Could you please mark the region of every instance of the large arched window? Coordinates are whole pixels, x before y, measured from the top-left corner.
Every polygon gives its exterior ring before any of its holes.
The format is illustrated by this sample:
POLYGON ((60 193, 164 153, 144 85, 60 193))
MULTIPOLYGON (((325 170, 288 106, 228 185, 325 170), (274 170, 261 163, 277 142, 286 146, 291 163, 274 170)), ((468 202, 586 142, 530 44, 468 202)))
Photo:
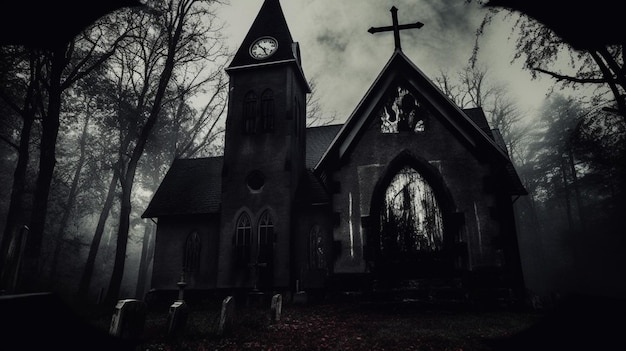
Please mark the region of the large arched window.
POLYGON ((441 210, 432 188, 416 170, 410 167, 404 167, 393 177, 384 194, 383 205, 380 214, 380 228, 381 232, 380 241, 381 252, 384 256, 392 257, 398 254, 407 254, 423 252, 434 252, 443 249, 443 219, 441 210))
POLYGON ((325 246, 324 233, 322 229, 319 225, 315 225, 310 229, 309 248, 309 265, 311 269, 326 269, 326 261, 325 246))
POLYGON ((201 245, 200 238, 197 232, 195 231, 188 235, 185 244, 183 256, 183 271, 189 273, 198 271, 199 266, 201 245))
POLYGON ((252 234, 252 228, 250 218, 247 213, 242 213, 239 217, 237 221, 236 231, 235 236, 235 240, 236 258, 237 262, 241 265, 245 265, 249 263, 250 258, 250 254, 252 234))
POLYGON ((272 259, 272 255, 274 239, 274 224, 273 220, 269 211, 262 212, 259 222, 258 229, 258 261, 261 263, 268 263, 272 259))
POLYGON ((262 128, 263 132, 273 132, 275 125, 275 116, 274 100, 273 93, 271 89, 266 89, 261 96, 261 110, 262 128))
POLYGON ((244 98, 243 113, 243 130, 245 134, 252 134, 256 132, 257 101, 258 99, 256 94, 252 90, 246 94, 244 98))

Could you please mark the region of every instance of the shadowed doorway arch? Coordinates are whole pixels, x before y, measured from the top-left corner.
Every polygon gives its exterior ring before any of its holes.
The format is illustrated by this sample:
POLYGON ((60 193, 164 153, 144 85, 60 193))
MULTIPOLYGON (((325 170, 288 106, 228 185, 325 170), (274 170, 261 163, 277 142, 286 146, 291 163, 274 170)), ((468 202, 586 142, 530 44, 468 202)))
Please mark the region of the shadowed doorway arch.
POLYGON ((457 229, 451 222, 451 215, 454 210, 452 198, 438 170, 427 162, 418 158, 405 150, 390 162, 373 191, 368 232, 368 264, 376 279, 396 281, 407 279, 442 277, 452 274, 453 262, 451 251, 457 229))

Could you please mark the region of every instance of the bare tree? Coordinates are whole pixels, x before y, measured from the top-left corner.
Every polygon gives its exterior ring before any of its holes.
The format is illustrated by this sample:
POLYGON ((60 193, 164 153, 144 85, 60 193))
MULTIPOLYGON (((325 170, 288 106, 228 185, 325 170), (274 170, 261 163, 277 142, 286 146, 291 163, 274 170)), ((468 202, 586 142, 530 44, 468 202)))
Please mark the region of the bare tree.
POLYGON ((478 65, 471 63, 457 73, 457 79, 442 71, 439 76, 435 78, 435 82, 443 92, 455 103, 462 108, 481 107, 485 113, 492 129, 497 129, 502 136, 511 155, 519 154, 520 143, 525 133, 525 129, 521 125, 523 115, 516 104, 507 93, 506 87, 495 82, 491 78, 487 69, 478 65))
POLYGON ((311 92, 307 98, 306 104, 307 118, 306 127, 310 127, 317 126, 327 125, 331 124, 337 120, 336 112, 328 115, 328 116, 323 115, 326 113, 323 109, 319 101, 319 97, 317 95, 317 86, 314 80, 311 80, 308 82, 311 89, 311 92))
MULTIPOLYGON (((478 38, 483 34, 486 27, 491 24, 498 14, 503 13, 505 19, 513 20, 512 28, 516 39, 516 51, 514 60, 522 60, 524 68, 530 72, 533 78, 540 74, 553 78, 556 84, 566 87, 590 86, 596 88, 596 95, 591 102, 597 105, 599 102, 612 101, 615 111, 626 120, 626 68, 624 64, 625 40, 619 31, 608 31, 605 25, 599 26, 588 25, 584 26, 569 17, 566 21, 561 14, 550 10, 551 6, 525 4, 520 2, 501 0, 486 2, 493 9, 487 13, 477 33, 477 38, 473 59, 476 60, 480 47, 478 38), (567 30, 558 26, 559 23, 568 24, 567 30), (585 27, 584 34, 573 29, 585 27), (526 9, 530 6, 535 6, 531 9, 526 9)), ((610 19, 616 17, 614 6, 609 4, 582 6, 578 4, 568 3, 561 6, 569 11, 585 17, 585 21, 595 20, 616 28, 610 19), (596 13, 596 17, 584 14, 587 12, 596 13)))
POLYGON ((120 156, 115 172, 119 173, 119 180, 121 188, 120 201, 120 215, 117 234, 115 260, 108 290, 104 302, 106 307, 114 305, 119 296, 124 270, 132 207, 132 191, 140 161, 158 120, 163 116, 165 106, 175 101, 179 92, 190 92, 200 87, 204 81, 201 76, 205 63, 220 59, 224 54, 219 40, 215 40, 217 33, 215 17, 212 6, 218 1, 176 0, 161 2, 147 3, 151 10, 150 15, 139 19, 142 26, 137 33, 136 39, 121 52, 120 60, 129 72, 123 77, 124 91, 130 93, 127 100, 132 102, 134 110, 127 133, 132 136, 132 141, 120 156), (193 67, 197 67, 193 74, 188 74, 193 67), (175 90, 169 88, 173 85, 179 88, 175 90))

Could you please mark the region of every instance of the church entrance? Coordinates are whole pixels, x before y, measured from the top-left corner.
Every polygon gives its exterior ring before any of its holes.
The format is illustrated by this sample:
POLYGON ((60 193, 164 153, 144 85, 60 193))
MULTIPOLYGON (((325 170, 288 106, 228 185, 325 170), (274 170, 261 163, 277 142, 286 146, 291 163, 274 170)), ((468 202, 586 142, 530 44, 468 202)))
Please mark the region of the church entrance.
POLYGON ((441 277, 447 276, 451 272, 452 266, 449 251, 451 236, 447 220, 451 203, 444 194, 443 183, 430 168, 405 155, 389 166, 385 176, 378 182, 372 200, 371 224, 369 232, 368 244, 370 248, 369 265, 377 280, 399 280, 441 277))

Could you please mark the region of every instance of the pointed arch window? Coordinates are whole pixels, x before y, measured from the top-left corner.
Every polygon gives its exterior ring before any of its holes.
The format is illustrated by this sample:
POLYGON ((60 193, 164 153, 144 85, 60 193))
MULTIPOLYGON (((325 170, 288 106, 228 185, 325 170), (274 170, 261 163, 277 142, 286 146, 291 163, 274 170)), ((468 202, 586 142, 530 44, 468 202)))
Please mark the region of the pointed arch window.
POLYGON ((245 265, 249 262, 250 258, 250 254, 252 234, 252 229, 250 217, 247 213, 242 213, 239 217, 237 221, 236 231, 235 236, 235 242, 236 258, 237 262, 241 265, 245 265))
POLYGON ((310 231, 310 242, 309 246, 310 268, 313 269, 326 269, 326 262, 324 233, 322 229, 319 225, 314 225, 310 231))
POLYGON ((258 98, 256 94, 252 91, 251 91, 246 94, 244 98, 243 113, 243 132, 246 134, 255 134, 256 130, 257 102, 258 98))
POLYGON ((423 177, 414 169, 408 166, 403 168, 394 176, 385 192, 384 203, 380 214, 381 236, 380 248, 383 254, 388 257, 393 257, 399 254, 440 251, 443 247, 443 218, 440 206, 433 189, 423 177))
POLYGON ((198 233, 194 231, 188 235, 186 239, 185 244, 183 258, 183 271, 189 273, 198 271, 200 259, 201 242, 198 233))
POLYGON ((261 96, 261 112, 262 128, 263 132, 270 132, 274 131, 275 125, 275 112, 273 91, 270 89, 266 89, 261 96))
POLYGON ((271 215, 269 211, 262 212, 259 222, 258 229, 258 261, 262 263, 268 263, 272 258, 273 247, 274 239, 274 223, 271 215))

